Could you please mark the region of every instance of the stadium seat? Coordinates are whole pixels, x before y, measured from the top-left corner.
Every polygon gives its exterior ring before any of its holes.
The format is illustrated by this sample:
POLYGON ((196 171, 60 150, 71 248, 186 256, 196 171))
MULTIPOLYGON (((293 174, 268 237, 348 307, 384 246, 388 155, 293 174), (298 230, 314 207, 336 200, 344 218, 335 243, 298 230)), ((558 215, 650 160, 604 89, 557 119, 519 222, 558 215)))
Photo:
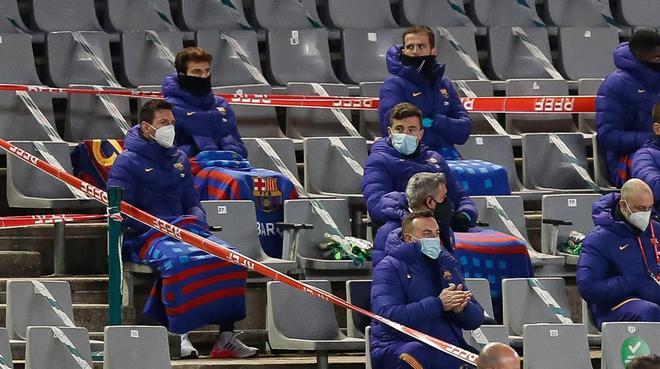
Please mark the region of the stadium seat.
MULTIPOLYGON (((578 79, 578 95, 590 95, 595 96, 603 81, 603 79, 599 78, 587 78, 583 79, 578 79)), ((578 115, 578 128, 580 132, 591 134, 595 133, 596 129, 595 117, 595 113, 584 113, 578 115)))
POLYGON ((638 27, 658 27, 658 23, 657 14, 660 14, 660 3, 653 0, 616 0, 618 15, 619 15, 618 19, 622 20, 625 25, 638 27))
POLYGON ((32 47, 32 38, 29 34, 21 33, 0 33, 0 83, 17 83, 39 85, 42 84, 36 72, 35 63, 35 59, 32 47))
POLYGON ((366 140, 362 137, 339 137, 335 138, 344 145, 351 157, 345 157, 340 148, 334 145, 331 138, 317 137, 313 138, 305 138, 303 143, 304 153, 304 170, 305 176, 304 180, 306 190, 311 193, 332 196, 354 198, 362 198, 361 181, 368 152, 366 140))
MULTIPOLYGON (((417 25, 421 24, 431 26, 443 26, 447 27, 464 26, 472 24, 471 20, 466 16, 461 16, 459 12, 453 9, 449 2, 444 1, 426 0, 401 0, 399 3, 400 17, 402 25, 417 25)), ((452 1, 464 14, 465 10, 463 0, 452 1)))
MULTIPOLYGON (((485 312, 489 317, 494 318, 494 312, 491 297, 489 281, 484 278, 465 278, 465 287, 473 293, 473 298, 483 307, 485 312)), ((480 328, 485 337, 488 342, 500 342, 508 344, 508 332, 505 326, 501 325, 481 325, 480 328)), ((463 331, 463 337, 470 346, 477 348, 481 346, 477 341, 473 332, 475 331, 463 331)))
MULTIPOLYGON (((513 223, 526 240, 529 240, 525 219, 523 204, 523 199, 519 196, 496 196, 495 197, 513 223)), ((479 216, 479 221, 488 224, 488 229, 492 229, 507 234, 512 234, 498 214, 494 207, 489 206, 486 197, 482 196, 470 196, 477 208, 479 216)), ((489 313, 492 318, 492 304, 489 313)))
POLYGON ((47 61, 47 74, 49 82, 58 87, 67 87, 72 84, 99 85, 111 85, 111 80, 117 81, 112 70, 111 56, 108 35, 103 32, 80 32, 81 36, 85 39, 94 53, 105 66, 110 75, 104 74, 97 66, 91 57, 75 39, 71 32, 54 32, 46 34, 45 40, 47 61))
POLYGON ((166 328, 161 326, 106 326, 104 330, 104 341, 103 364, 103 369, 121 369, 130 368, 153 369, 167 369, 171 368, 170 355, 168 341, 168 334, 166 328))
MULTIPOLYGON (((265 106, 254 106, 233 104, 231 107, 233 109, 240 134, 242 138, 257 137, 265 138, 286 137, 280 127, 276 112, 275 107, 265 106)), ((271 86, 266 84, 258 85, 254 85, 245 85, 218 87, 213 89, 214 93, 248 94, 272 94, 271 86)))
POLYGON ((458 150, 465 159, 477 159, 486 161, 503 166, 507 171, 510 189, 514 192, 523 191, 523 187, 518 176, 515 164, 513 150, 510 136, 506 135, 471 135, 465 144, 458 146, 458 150))
MULTIPOLYGON (((447 38, 442 35, 436 26, 434 30, 435 34, 435 44, 437 51, 437 59, 438 63, 446 65, 445 76, 454 80, 474 80, 479 78, 478 74, 466 65, 467 64, 461 57, 455 46, 453 46, 447 38)), ((479 59, 475 39, 475 31, 467 27, 446 27, 446 30, 450 33, 452 38, 469 57, 474 62, 479 66, 479 59)), ((401 43, 400 39, 397 43, 401 43)))
POLYGON ((323 28, 323 24, 320 22, 315 0, 262 0, 252 2, 252 14, 255 24, 260 28, 271 31, 279 29, 298 30, 312 28, 323 28))
MULTIPOLYGON (((286 138, 264 138, 263 140, 270 145, 284 163, 287 168, 296 178, 299 181, 295 152, 295 148, 293 140, 286 138)), ((243 139, 249 154, 249 161, 254 167, 263 168, 280 172, 280 170, 274 162, 258 144, 256 139, 252 138, 243 139)))
MULTIPOLYGON (((522 113, 518 114, 506 114, 506 130, 511 134, 518 134, 534 132, 576 132, 577 130, 572 114, 568 113, 522 113)), ((563 80, 545 79, 524 79, 520 80, 506 80, 506 96, 568 96, 569 92, 567 82, 563 80)), ((543 105, 555 106, 559 102, 548 100, 543 105)))
POLYGON ((270 68, 269 73, 270 78, 275 84, 284 86, 291 82, 339 83, 330 63, 330 54, 328 42, 328 32, 324 29, 313 29, 283 30, 269 30, 267 37, 267 51, 270 68))
POLYGON ((602 350, 601 369, 625 369, 624 362, 627 363, 631 358, 627 355, 639 356, 650 353, 660 353, 660 322, 606 322, 602 324, 602 350), (624 358, 624 353, 628 353, 624 358), (648 351, 644 350, 648 347, 648 351))
MULTIPOLYGON (((493 97, 493 84, 491 81, 483 80, 465 80, 463 81, 453 81, 453 85, 460 97, 493 97)), ((472 120, 472 127, 471 134, 473 135, 490 134, 497 134, 498 132, 490 122, 484 113, 469 113, 472 120)), ((503 130, 503 125, 497 121, 497 114, 491 114, 491 116, 503 130)))
MULTIPOLYGON (((359 115, 359 133, 368 140, 374 140, 382 136, 380 126, 380 118, 377 110, 360 110, 359 115)), ((382 84, 382 82, 364 82, 359 84, 360 92, 360 96, 367 97, 379 97, 382 84)))
POLYGON ((581 320, 583 324, 587 325, 588 334, 592 334, 597 335, 601 338, 601 344, 602 342, 602 336, 600 336, 600 331, 594 326, 588 306, 587 302, 584 299, 580 298, 581 302, 581 320))
MULTIPOLYGON (((78 142, 91 139, 123 139, 126 135, 126 127, 131 127, 130 107, 129 98, 121 96, 109 96, 82 94, 69 94, 67 100, 67 106, 64 130, 64 139, 71 142, 78 142), (116 120, 106 104, 110 104, 115 107, 124 121, 116 120), (106 99, 105 104, 103 99, 106 99)), ((71 87, 80 88, 91 88, 94 86, 74 85, 71 87)), ((113 88, 104 87, 107 90, 113 88)))
POLYGON ((603 78, 615 69, 612 56, 612 52, 619 44, 619 39, 616 29, 609 27, 602 27, 598 28, 560 28, 558 36, 559 52, 560 56, 559 63, 563 75, 570 80, 577 80, 583 78, 603 78))
MULTIPOLYGON (((346 298, 347 302, 364 309, 370 311, 371 288, 372 284, 372 280, 348 280, 346 283, 346 298)), ((365 338, 365 329, 371 324, 371 319, 363 315, 348 309, 346 310, 347 330, 348 337, 365 338)))
POLYGON ((115 32, 123 32, 149 30, 158 31, 179 31, 173 22, 168 0, 105 0, 105 12, 106 28, 115 32))
POLYGON ((210 30, 196 32, 197 45, 210 53, 214 57, 211 66, 211 79, 213 86, 229 86, 242 85, 263 84, 267 82, 263 77, 260 61, 256 32, 251 30, 230 30, 226 31, 210 30))
MULTIPOLYGON (((362 339, 346 337, 339 329, 333 305, 329 302, 323 300, 279 282, 272 281, 267 283, 267 320, 268 340, 271 348, 277 350, 300 350, 315 351, 317 356, 317 369, 328 369, 328 351, 358 351, 364 349, 365 341, 362 339)), ((329 281, 315 281, 307 280, 306 283, 327 292, 331 291, 329 281)))
POLYGON ((544 12, 549 24, 561 27, 608 27, 608 23, 607 18, 614 20, 611 13, 609 0, 601 0, 597 1, 585 0, 546 0, 544 12))
POLYGON ((254 202, 250 200, 222 200, 220 201, 203 201, 202 205, 206 212, 207 216, 207 222, 212 226, 221 226, 224 231, 214 232, 215 236, 233 246, 243 255, 266 265, 278 271, 283 272, 292 271, 296 269, 296 261, 274 258, 267 256, 261 247, 259 237, 254 202))
POLYGON ((516 0, 472 0, 472 7, 474 18, 479 25, 488 27, 499 26, 510 27, 514 26, 531 27, 539 26, 533 21, 538 18, 535 6, 527 7, 516 0))
POLYGON ((179 23, 183 25, 186 29, 195 31, 200 30, 233 30, 246 29, 249 25, 244 12, 242 0, 223 1, 211 0, 180 0, 179 19, 179 23))
POLYGON ((159 31, 155 33, 164 45, 169 51, 165 52, 158 47, 157 43, 148 37, 146 31, 132 31, 121 33, 121 49, 122 79, 124 84, 134 87, 148 85, 161 85, 165 76, 175 71, 173 58, 177 52, 183 49, 183 40, 181 32, 171 31, 159 31))
POLYGON ((366 328, 365 326, 365 335, 364 333, 365 339, 365 365, 366 369, 372 369, 371 360, 370 340, 369 335, 371 326, 367 326, 366 328))
POLYGON ((9 368, 13 368, 12 359, 12 354, 8 334, 6 328, 2 327, 0 330, 0 356, 4 359, 7 364, 9 368))
MULTIPOLYGON (((503 313, 504 325, 509 329, 509 335, 518 336, 523 335, 524 326, 536 323, 559 323, 559 319, 548 308, 538 295, 536 294, 528 284, 528 278, 513 278, 502 280, 503 313)), ((568 299, 564 279, 559 277, 553 277, 549 278, 537 278, 542 285, 565 311, 568 311, 568 299)))
POLYGON ((30 28, 36 30, 43 32, 68 31, 101 31, 101 27, 96 16, 94 2, 90 0, 30 0, 30 28))
MULTIPOLYGON (((508 27, 493 27, 488 29, 488 49, 491 68, 495 78, 500 80, 530 78, 548 78, 551 76, 545 68, 540 60, 532 54, 524 44, 519 36, 514 33, 512 28, 508 27)), ((543 54, 548 60, 552 60, 547 28, 542 27, 528 27, 523 29, 531 43, 537 46, 543 54)))
POLYGON ((341 75, 342 79, 349 83, 357 84, 361 82, 379 82, 383 81, 390 75, 386 66, 386 55, 389 48, 396 44, 401 44, 401 37, 404 30, 399 28, 391 28, 389 29, 346 29, 341 32, 342 50, 342 68, 341 75))
POLYGON ((523 369, 569 368, 580 369, 593 369, 590 358, 586 327, 582 324, 526 324, 523 329, 523 335, 525 358, 523 364, 523 369))
POLYGON ((597 133, 594 132, 592 136, 592 147, 594 164, 594 179, 598 185, 604 188, 613 188, 612 184, 609 181, 608 170, 605 159, 604 154, 600 151, 598 142, 597 137, 597 133))
POLYGON ((377 28, 394 28, 398 27, 393 17, 389 0, 362 0, 358 1, 350 0, 327 0, 326 13, 330 24, 335 28, 343 29, 352 28, 374 29, 377 28))
POLYGON ((27 29, 21 18, 16 0, 0 0, 0 8, 2 8, 3 15, 0 19, 0 33, 21 33, 27 29))
MULTIPOLYGON (((34 103, 38 109, 48 121, 51 127, 42 126, 29 109, 27 104, 21 98, 14 93, 10 92, 0 93, 0 138, 7 140, 40 140, 44 141, 59 140, 58 136, 55 131, 55 122, 52 99, 51 95, 40 93, 30 93, 29 97, 34 103)), ((1 155, 5 155, 3 150, 1 155)))
MULTIPOLYGON (((285 132, 288 137, 295 139, 311 137, 350 136, 350 131, 340 121, 342 115, 346 118, 345 123, 350 125, 350 111, 345 109, 342 110, 318 109, 288 108, 286 116, 286 127, 285 132)), ((287 90, 287 94, 306 95, 319 95, 312 84, 306 83, 288 83, 287 90)), ((349 96, 349 91, 347 85, 335 84, 323 84, 317 87, 323 88, 329 96, 349 96)))
MULTIPOLYGON (((25 353, 25 367, 32 369, 69 369, 79 367, 70 349, 57 339, 51 327, 35 326, 27 327, 27 341, 25 353)), ((84 360, 92 368, 92 358, 89 338, 89 334, 86 328, 78 327, 60 327, 61 330, 78 352, 80 359, 84 360)))

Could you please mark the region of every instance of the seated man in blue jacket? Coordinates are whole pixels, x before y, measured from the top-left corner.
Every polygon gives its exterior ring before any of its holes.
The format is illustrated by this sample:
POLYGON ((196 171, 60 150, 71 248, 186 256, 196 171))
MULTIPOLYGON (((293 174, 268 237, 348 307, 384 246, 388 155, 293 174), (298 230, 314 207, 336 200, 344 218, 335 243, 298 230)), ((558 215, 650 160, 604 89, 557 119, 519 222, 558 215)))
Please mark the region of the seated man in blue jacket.
MULTIPOLYGON (((144 314, 164 325, 170 332, 182 335, 181 348, 181 357, 197 357, 197 351, 189 341, 187 333, 202 326, 216 324, 220 326, 219 338, 213 347, 210 356, 215 358, 246 357, 254 355, 258 349, 242 344, 233 333, 234 323, 245 318, 245 289, 247 273, 244 267, 235 265, 168 236, 127 216, 123 222, 123 238, 122 253, 125 260, 148 265, 157 270, 159 275, 144 309, 144 314)), ((191 175, 190 166, 185 154, 174 147, 175 123, 170 104, 161 100, 151 100, 144 104, 139 113, 140 123, 129 130, 124 142, 124 150, 117 158, 109 174, 108 186, 123 187, 123 200, 159 218, 230 248, 226 243, 212 236, 191 175)))
POLYGON ((431 149, 438 152, 448 161, 462 158, 453 145, 463 145, 469 137, 472 127, 472 121, 450 80, 444 76, 445 65, 439 65, 436 60, 435 35, 428 26, 412 26, 403 32, 403 45, 395 45, 388 50, 386 60, 387 67, 391 76, 386 79, 381 87, 379 113, 383 138, 387 135, 393 109, 400 102, 408 102, 418 107, 423 113, 423 126, 426 132, 421 142, 431 149))
POLYGON ((653 107, 652 115, 653 119, 652 134, 650 138, 634 156, 632 163, 632 177, 641 179, 650 187, 653 192, 655 203, 655 207, 656 211, 660 210, 660 102, 653 107))
POLYGON ((162 92, 166 101, 173 105, 173 112, 177 122, 176 127, 177 146, 189 157, 193 157, 201 151, 218 150, 233 151, 246 160, 248 154, 237 127, 234 112, 225 99, 214 95, 211 88, 211 79, 210 68, 213 56, 200 47, 188 47, 178 53, 175 59, 176 72, 165 77, 162 88, 162 92))
POLYGON ((653 206, 653 194, 648 186, 640 179, 631 179, 623 185, 620 195, 615 193, 606 195, 593 204, 593 220, 596 227, 586 236, 578 262, 578 268, 576 276, 580 294, 588 304, 594 325, 599 328, 605 322, 628 321, 645 321, 660 322, 660 256, 659 243, 656 235, 660 230, 657 222, 650 219, 653 206))
POLYGON ((381 226, 390 220, 401 221, 401 216, 400 212, 393 211, 388 203, 405 191, 411 177, 419 172, 444 173, 446 181, 447 196, 452 204, 451 228, 455 231, 464 231, 475 226, 478 215, 474 204, 462 187, 455 179, 453 174, 444 158, 420 142, 426 131, 421 127, 422 112, 410 103, 400 103, 392 109, 387 136, 375 142, 366 163, 361 185, 368 211, 372 220, 374 233, 381 226))
MULTIPOLYGON (((385 258, 374 268, 371 298, 372 311, 381 316, 467 350, 473 350, 463 338, 462 329, 473 330, 483 324, 484 310, 467 289, 458 263, 441 245, 438 237, 439 229, 432 212, 428 211, 410 213, 404 220, 401 230, 392 232, 387 241, 385 258)), ((377 368, 392 368, 459 369, 465 364, 461 361, 373 320, 370 339, 372 367, 377 368)))

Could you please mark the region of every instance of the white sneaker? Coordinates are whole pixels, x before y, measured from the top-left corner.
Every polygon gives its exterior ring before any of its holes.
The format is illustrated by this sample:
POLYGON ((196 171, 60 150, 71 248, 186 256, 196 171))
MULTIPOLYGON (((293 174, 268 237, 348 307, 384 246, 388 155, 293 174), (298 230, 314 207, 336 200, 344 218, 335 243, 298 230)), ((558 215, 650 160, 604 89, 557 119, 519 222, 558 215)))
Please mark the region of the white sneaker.
POLYGON ((256 354, 258 350, 257 348, 247 346, 237 338, 238 334, 234 336, 233 332, 222 332, 219 338, 214 345, 210 354, 211 358, 245 358, 250 357, 256 354))
POLYGON ((181 358, 184 359, 194 359, 198 358, 198 351, 194 347, 190 341, 187 333, 185 334, 180 335, 181 339, 181 358))

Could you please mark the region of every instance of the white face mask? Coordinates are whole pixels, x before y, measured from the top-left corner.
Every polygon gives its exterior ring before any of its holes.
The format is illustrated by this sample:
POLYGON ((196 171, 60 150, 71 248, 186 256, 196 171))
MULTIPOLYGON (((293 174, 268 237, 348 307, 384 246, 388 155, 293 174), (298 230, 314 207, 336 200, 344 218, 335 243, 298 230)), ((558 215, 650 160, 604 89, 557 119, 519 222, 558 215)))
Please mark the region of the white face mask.
POLYGON ((631 214, 628 219, 630 223, 642 231, 646 230, 650 221, 651 211, 632 212, 628 205, 626 201, 626 207, 631 214))
POLYGON ((157 143, 161 146, 165 148, 170 148, 174 145, 175 133, 175 129, 174 125, 169 125, 161 127, 157 129, 151 125, 150 126, 156 130, 155 134, 153 137, 157 143))

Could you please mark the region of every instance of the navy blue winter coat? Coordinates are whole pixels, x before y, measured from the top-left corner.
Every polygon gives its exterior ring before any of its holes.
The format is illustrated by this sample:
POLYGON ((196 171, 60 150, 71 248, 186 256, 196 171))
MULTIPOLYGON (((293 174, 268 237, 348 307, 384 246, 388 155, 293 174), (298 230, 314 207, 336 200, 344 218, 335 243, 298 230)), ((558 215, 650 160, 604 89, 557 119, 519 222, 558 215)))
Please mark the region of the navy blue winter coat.
POLYGON ((162 92, 166 101, 173 105, 173 111, 176 121, 176 143, 179 149, 185 152, 188 157, 192 157, 201 151, 212 150, 227 150, 236 152, 244 158, 247 158, 248 153, 238 131, 234 113, 226 100, 211 93, 204 96, 194 96, 179 86, 177 74, 173 73, 165 77, 162 88, 162 92))
POLYGON ((453 145, 463 145, 469 137, 472 127, 472 120, 461 102, 459 97, 450 80, 444 76, 445 65, 437 65, 435 72, 435 79, 431 83, 420 75, 416 69, 402 64, 400 58, 402 45, 395 45, 388 50, 386 60, 387 67, 391 76, 386 79, 380 90, 380 102, 379 111, 381 126, 381 134, 386 137, 390 121, 391 111, 396 104, 403 102, 408 102, 418 107, 422 112, 424 117, 433 120, 432 126, 424 129, 423 143, 435 151, 442 152, 442 148, 449 148, 453 149, 453 145))
MULTIPOLYGON (((642 241, 651 272, 659 273, 660 269, 657 264, 651 243, 651 226, 643 233, 625 221, 618 208, 620 194, 612 193, 604 196, 594 203, 592 216, 596 227, 586 236, 579 259, 576 277, 580 295, 587 301, 591 315, 596 325, 600 327, 603 315, 610 311, 613 307, 630 298, 639 298, 660 305, 660 288, 649 274, 644 264, 637 237, 639 236, 642 241)), ((660 225, 655 221, 651 221, 656 235, 660 237, 660 225)))
MULTIPOLYGON (((442 302, 439 297, 441 291, 451 283, 465 285, 459 264, 448 252, 442 251, 437 259, 433 260, 422 254, 418 243, 404 243, 400 237, 400 229, 391 233, 386 243, 386 256, 374 269, 371 296, 371 306, 374 313, 457 346, 470 349, 462 335, 462 329, 473 330, 482 324, 484 317, 484 310, 476 300, 472 299, 463 311, 458 313, 444 311, 442 302)), ((376 321, 372 321, 372 327, 370 340, 372 364, 374 368, 382 368, 381 361, 388 352, 393 352, 401 345, 415 340, 376 321)), ((461 362, 448 356, 440 356, 447 361, 445 368, 458 368, 461 362)))
POLYGON ((613 184, 621 184, 624 180, 616 173, 619 162, 625 155, 632 156, 650 136, 652 123, 651 112, 654 104, 660 102, 660 72, 656 72, 639 62, 631 52, 627 42, 624 42, 614 50, 614 64, 618 69, 606 77, 598 92, 596 103, 596 124, 599 145, 606 158, 610 179, 613 184))
POLYGON ((640 150, 634 155, 632 165, 632 173, 633 177, 641 179, 650 187, 653 192, 655 203, 655 207, 656 211, 660 210, 660 139, 653 136, 644 144, 640 150))

